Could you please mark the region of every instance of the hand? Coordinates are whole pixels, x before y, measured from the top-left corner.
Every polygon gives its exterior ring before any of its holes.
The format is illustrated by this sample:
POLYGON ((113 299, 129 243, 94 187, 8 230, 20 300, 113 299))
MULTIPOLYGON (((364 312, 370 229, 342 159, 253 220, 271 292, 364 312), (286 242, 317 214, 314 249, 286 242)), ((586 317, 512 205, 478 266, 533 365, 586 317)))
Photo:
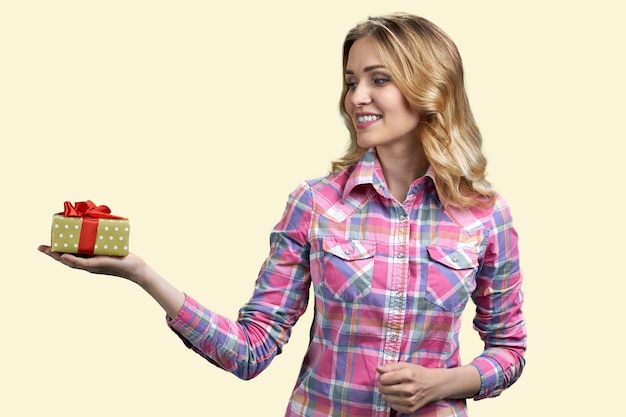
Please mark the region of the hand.
POLYGON ((91 273, 110 275, 125 278, 137 283, 144 274, 142 273, 146 266, 145 262, 140 258, 132 253, 125 257, 107 256, 102 256, 82 257, 67 253, 53 252, 49 246, 41 245, 37 249, 61 263, 71 268, 84 270, 91 273))
POLYGON ((380 374, 378 390, 382 393, 382 398, 395 410, 405 413, 412 413, 427 404, 433 401, 439 400, 435 391, 436 370, 409 363, 401 362, 397 363, 390 363, 377 367, 376 371, 380 374))

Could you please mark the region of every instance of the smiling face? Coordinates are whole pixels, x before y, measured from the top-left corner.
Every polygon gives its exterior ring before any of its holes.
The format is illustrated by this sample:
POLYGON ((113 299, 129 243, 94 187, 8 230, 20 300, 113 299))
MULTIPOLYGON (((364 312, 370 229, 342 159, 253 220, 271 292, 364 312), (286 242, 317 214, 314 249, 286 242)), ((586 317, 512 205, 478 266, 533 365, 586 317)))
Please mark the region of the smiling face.
POLYGON ((348 89, 345 98, 345 108, 353 124, 358 145, 363 148, 380 147, 408 146, 412 148, 419 146, 417 130, 419 122, 419 116, 416 111, 412 110, 403 94, 393 82, 389 73, 378 57, 371 40, 367 37, 356 40, 349 51, 345 73, 345 79, 348 89))

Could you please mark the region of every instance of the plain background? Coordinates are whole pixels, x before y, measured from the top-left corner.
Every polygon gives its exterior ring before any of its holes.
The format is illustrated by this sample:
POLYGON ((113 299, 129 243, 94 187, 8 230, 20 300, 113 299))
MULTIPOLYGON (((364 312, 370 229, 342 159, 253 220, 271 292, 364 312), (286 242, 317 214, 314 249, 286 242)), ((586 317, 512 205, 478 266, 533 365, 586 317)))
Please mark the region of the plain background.
MULTIPOLYGON (((623 355, 624 249, 623 193, 624 29, 619 1, 528 1, 520 2, 410 1, 225 2, 183 1, 30 1, 0 2, 0 174, 2 179, 0 292, 3 321, 0 349, 0 415, 7 416, 282 415, 306 348, 311 315, 304 315, 284 351, 257 379, 245 383, 213 366, 187 349, 167 328, 162 310, 135 285, 121 280, 67 269, 35 251, 38 244, 48 243, 52 213, 62 210, 63 202, 90 199, 132 219, 131 248, 174 284, 217 311, 233 318, 251 293, 257 271, 267 252, 269 232, 281 215, 288 193, 302 180, 327 174, 330 161, 343 153, 348 135, 337 110, 341 82, 341 44, 346 31, 368 16, 402 10, 421 15, 441 26, 455 41, 463 56, 471 104, 484 138, 490 179, 511 205, 521 242, 529 335, 528 364, 520 381, 497 398, 469 403, 472 416, 601 415, 619 413, 624 365, 623 355)), ((462 354, 466 361, 480 353, 481 345, 471 327, 469 314, 462 337, 462 354)))

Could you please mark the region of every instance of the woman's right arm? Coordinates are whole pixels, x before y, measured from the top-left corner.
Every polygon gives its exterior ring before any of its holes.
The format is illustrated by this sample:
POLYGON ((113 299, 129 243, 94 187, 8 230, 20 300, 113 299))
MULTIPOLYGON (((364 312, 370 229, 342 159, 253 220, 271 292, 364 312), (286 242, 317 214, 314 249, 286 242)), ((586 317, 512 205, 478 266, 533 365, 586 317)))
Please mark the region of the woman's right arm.
POLYGON ((169 327, 181 337, 186 345, 214 364, 244 379, 252 378, 264 370, 287 342, 293 326, 306 309, 308 301, 310 278, 308 237, 312 208, 312 195, 308 185, 303 184, 291 193, 282 218, 270 234, 270 253, 263 265, 257 279, 253 296, 240 310, 237 319, 233 320, 213 312, 178 290, 155 272, 140 258, 133 254, 123 257, 96 256, 87 258, 50 251, 50 246, 40 246, 39 250, 71 268, 81 269, 92 273, 118 276, 136 283, 152 296, 167 313, 169 327))

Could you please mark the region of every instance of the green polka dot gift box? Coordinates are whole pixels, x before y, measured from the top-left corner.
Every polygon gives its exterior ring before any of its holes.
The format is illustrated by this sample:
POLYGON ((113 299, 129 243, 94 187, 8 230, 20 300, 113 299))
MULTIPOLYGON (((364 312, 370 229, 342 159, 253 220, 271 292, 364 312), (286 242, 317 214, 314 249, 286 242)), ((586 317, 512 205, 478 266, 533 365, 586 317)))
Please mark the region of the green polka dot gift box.
POLYGON ((129 252, 129 245, 130 223, 126 218, 111 214, 109 207, 102 205, 96 206, 92 201, 88 200, 84 202, 77 202, 73 205, 69 202, 64 202, 64 211, 53 215, 51 238, 51 251, 89 255, 127 256, 129 252))

